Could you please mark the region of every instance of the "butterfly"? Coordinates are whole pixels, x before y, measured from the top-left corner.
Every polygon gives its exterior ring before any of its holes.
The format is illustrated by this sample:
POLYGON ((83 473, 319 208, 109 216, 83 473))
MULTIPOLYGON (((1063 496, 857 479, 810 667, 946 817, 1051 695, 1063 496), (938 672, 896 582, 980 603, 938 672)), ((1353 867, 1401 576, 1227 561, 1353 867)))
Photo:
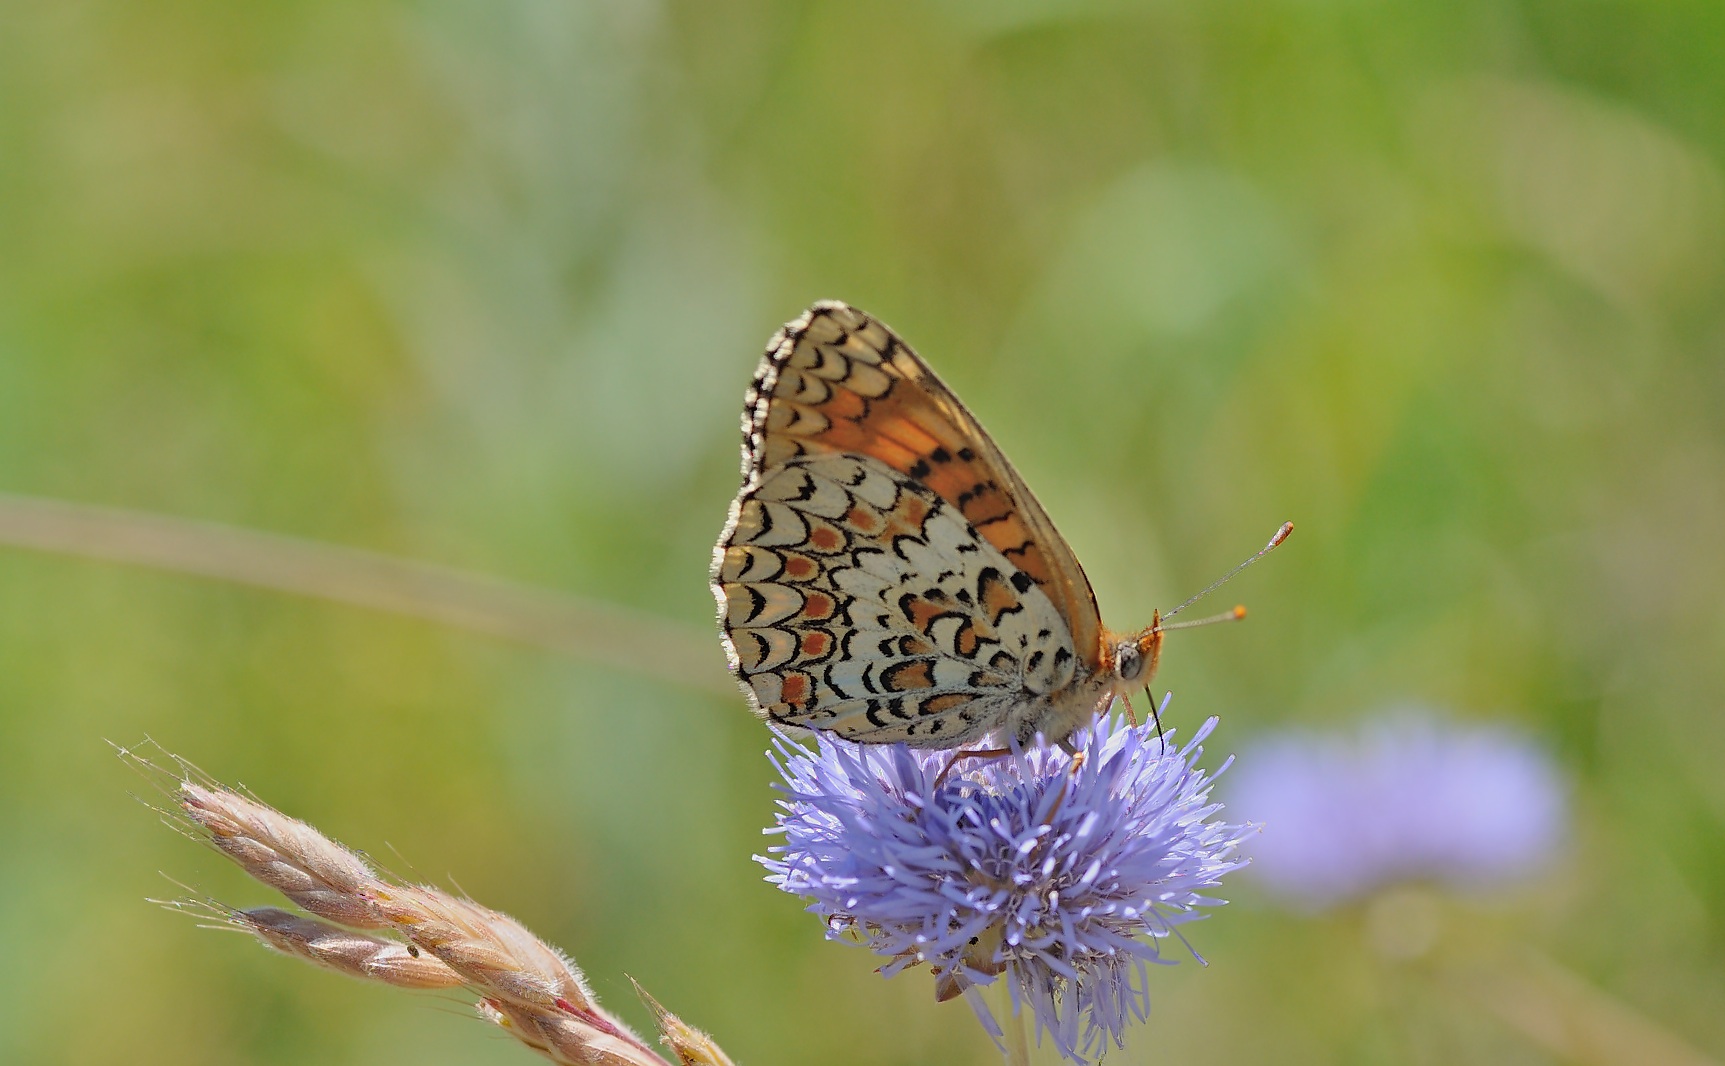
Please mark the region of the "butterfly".
POLYGON ((742 418, 742 483, 714 552, 710 574, 728 664, 757 713, 776 724, 828 731, 862 743, 902 742, 917 748, 957 748, 987 736, 1029 744, 1037 734, 1062 743, 1120 696, 1149 683, 1158 665, 1165 627, 1159 611, 1138 633, 1118 633, 1103 627, 1090 583, 1072 551, 1025 483, 971 413, 911 348, 879 320, 841 302, 823 300, 774 334, 747 393, 742 418))

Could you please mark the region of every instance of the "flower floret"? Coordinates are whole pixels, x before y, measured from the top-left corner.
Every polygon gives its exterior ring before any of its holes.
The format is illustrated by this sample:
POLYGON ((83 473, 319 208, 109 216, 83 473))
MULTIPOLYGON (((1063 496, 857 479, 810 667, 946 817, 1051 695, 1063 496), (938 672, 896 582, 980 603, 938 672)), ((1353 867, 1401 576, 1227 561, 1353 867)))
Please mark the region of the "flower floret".
POLYGON ((825 919, 828 937, 862 942, 888 960, 881 969, 887 976, 921 964, 934 969, 938 999, 948 999, 1007 976, 1015 1012, 1028 1010, 1065 1056, 1081 1061, 1122 1040, 1125 1024, 1149 1014, 1148 964, 1169 962, 1158 943, 1220 901, 1208 892, 1243 862, 1235 853, 1247 827, 1220 821, 1221 805, 1208 800, 1214 776, 1196 766, 1215 718, 1179 749, 1151 729, 1105 715, 1073 739, 1076 755, 1041 744, 995 760, 963 760, 936 786, 953 755, 891 746, 861 746, 818 734, 813 751, 781 738, 771 756, 784 781, 775 828, 784 838, 760 859, 778 888, 811 899, 810 910, 825 919))

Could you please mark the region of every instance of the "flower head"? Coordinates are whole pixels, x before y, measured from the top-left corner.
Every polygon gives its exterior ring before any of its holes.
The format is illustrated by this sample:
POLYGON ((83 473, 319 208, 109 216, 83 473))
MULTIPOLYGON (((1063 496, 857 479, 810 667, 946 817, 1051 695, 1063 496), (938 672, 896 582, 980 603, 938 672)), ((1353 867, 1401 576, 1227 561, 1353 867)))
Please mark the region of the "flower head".
POLYGON ((1208 798, 1213 778, 1195 765, 1215 718, 1177 751, 1151 729, 1106 716, 1074 738, 1080 755, 1040 746, 991 761, 961 761, 938 789, 933 785, 953 753, 912 751, 904 746, 861 746, 818 734, 814 752, 781 739, 774 760, 785 782, 776 828, 785 841, 760 858, 778 888, 813 900, 809 909, 826 919, 829 937, 858 939, 890 961, 881 970, 888 976, 917 964, 934 968, 938 998, 947 999, 1006 974, 1016 1011, 1028 1009, 1066 1057, 1080 1059, 1096 1054, 1111 1040, 1119 1047, 1128 1018, 1144 1019, 1149 1011, 1147 963, 1165 961, 1159 943, 1202 907, 1222 904, 1205 893, 1243 863, 1233 855, 1245 829, 1216 819, 1222 807, 1208 798))
POLYGON ((1422 712, 1404 712, 1366 722, 1355 735, 1287 732, 1259 742, 1230 782, 1230 802, 1264 828, 1248 847, 1256 877, 1270 889, 1302 907, 1324 907, 1398 882, 1425 880, 1464 890, 1498 886, 1532 873, 1551 858, 1562 838, 1565 819, 1565 792, 1549 754, 1526 738, 1499 726, 1458 726, 1422 712))

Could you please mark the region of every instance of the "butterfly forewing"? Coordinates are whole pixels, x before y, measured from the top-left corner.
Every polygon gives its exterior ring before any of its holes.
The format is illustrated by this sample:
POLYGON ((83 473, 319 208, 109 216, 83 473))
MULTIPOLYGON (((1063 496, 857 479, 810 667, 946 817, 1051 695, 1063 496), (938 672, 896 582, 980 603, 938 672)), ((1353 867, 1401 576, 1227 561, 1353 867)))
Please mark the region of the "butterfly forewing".
POLYGON ((773 337, 750 390, 744 413, 744 491, 763 474, 795 455, 828 452, 869 455, 919 482, 958 508, 979 533, 1042 586, 1071 626, 1079 648, 1090 656, 1101 626, 1092 591, 1080 565, 1031 492, 974 417, 915 352, 882 323, 846 304, 819 302, 773 337))
POLYGON ((902 740, 921 746, 952 747, 1000 728, 1014 712, 1026 713, 1096 667, 1100 626, 1088 581, 1046 515, 977 422, 919 358, 881 323, 843 304, 822 303, 774 335, 744 407, 744 482, 715 553, 713 578, 730 664, 759 710, 776 721, 826 729, 869 743, 902 740))

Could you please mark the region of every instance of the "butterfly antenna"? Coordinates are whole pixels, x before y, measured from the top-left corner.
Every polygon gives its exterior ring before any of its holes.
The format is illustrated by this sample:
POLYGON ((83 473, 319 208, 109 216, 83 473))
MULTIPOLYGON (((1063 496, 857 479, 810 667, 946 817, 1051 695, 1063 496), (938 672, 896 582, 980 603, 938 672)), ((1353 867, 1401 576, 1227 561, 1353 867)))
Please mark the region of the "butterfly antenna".
MULTIPOLYGON (((1221 586, 1285 541, 1294 529, 1293 522, 1286 522, 1279 529, 1266 546, 1239 564, 1222 577, 1162 616, 1163 619, 1171 618, 1221 586)), ((1191 625, 1204 624, 1214 621, 1230 620, 1230 615, 1237 618, 1244 617, 1244 609, 1236 607, 1234 611, 1200 622, 1186 623, 1179 627, 1162 627, 1167 628, 1183 628, 1191 625)))
POLYGON ((1247 615, 1247 611, 1244 605, 1237 605, 1227 611, 1200 619, 1187 621, 1170 625, 1163 624, 1157 626, 1157 631, 1162 632, 1199 627, 1217 623, 1243 620, 1247 615))

